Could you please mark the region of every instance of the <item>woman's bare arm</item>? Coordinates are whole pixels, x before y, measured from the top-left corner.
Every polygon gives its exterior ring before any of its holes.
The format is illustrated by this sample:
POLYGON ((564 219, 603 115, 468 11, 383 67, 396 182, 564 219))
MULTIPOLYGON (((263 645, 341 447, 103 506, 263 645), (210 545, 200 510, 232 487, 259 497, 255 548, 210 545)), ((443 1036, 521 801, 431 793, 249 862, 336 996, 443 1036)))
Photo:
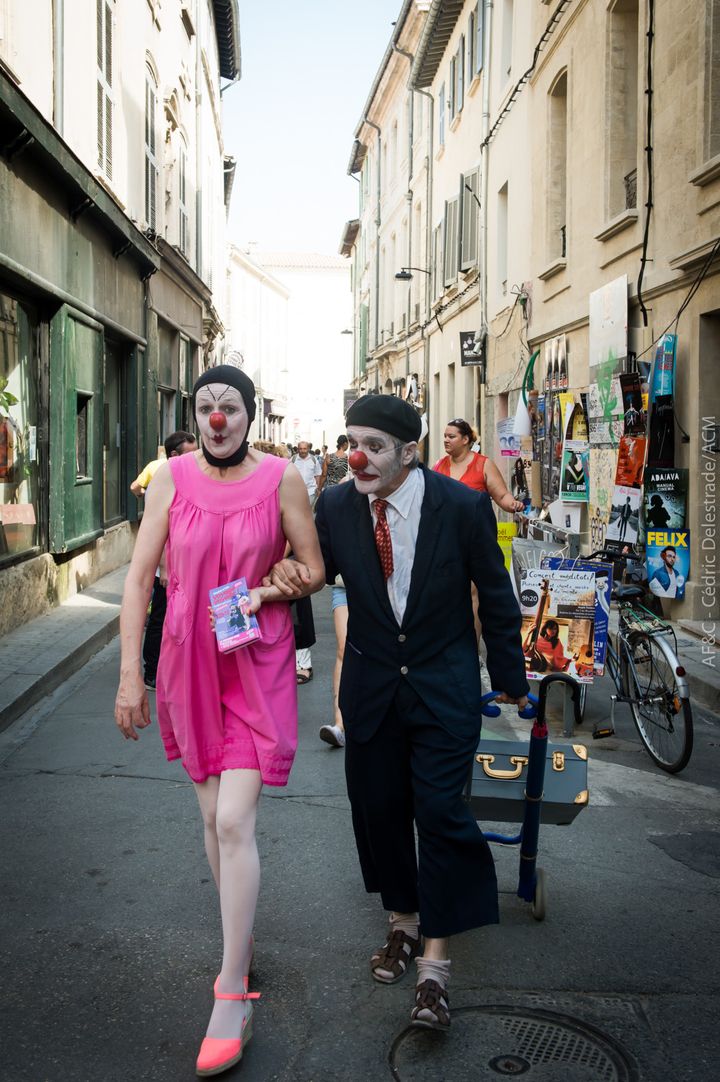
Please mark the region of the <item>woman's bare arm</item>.
POLYGON ((289 545, 294 555, 293 559, 283 559, 271 569, 262 588, 264 595, 263 600, 291 600, 310 595, 320 589, 325 583, 325 570, 316 530, 305 486, 297 470, 291 465, 285 471, 280 487, 282 526, 289 545))
POLYGON ((174 487, 169 467, 166 463, 158 469, 146 493, 144 515, 138 534, 129 570, 126 578, 120 620, 121 656, 120 679, 115 708, 115 720, 126 738, 137 739, 136 728, 145 728, 150 722, 149 708, 140 666, 142 637, 149 598, 168 534, 168 514, 174 491, 174 487))
POLYGON ((484 474, 488 492, 493 500, 499 507, 507 512, 521 511, 524 505, 512 496, 497 466, 488 457, 485 463, 484 474))

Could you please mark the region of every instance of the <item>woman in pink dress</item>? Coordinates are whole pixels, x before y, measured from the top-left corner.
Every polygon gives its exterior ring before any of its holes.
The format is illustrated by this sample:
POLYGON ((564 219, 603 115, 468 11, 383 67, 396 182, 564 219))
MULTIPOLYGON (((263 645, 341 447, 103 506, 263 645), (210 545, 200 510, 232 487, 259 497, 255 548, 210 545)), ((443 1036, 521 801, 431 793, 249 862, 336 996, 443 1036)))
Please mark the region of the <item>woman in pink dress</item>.
POLYGON ((193 407, 202 445, 198 451, 166 462, 156 473, 146 495, 145 510, 126 582, 121 617, 121 672, 114 717, 125 738, 138 740, 138 730, 150 724, 149 705, 140 667, 140 645, 145 614, 158 560, 165 545, 168 572, 167 609, 157 680, 158 723, 168 760, 179 758, 195 786, 204 823, 206 852, 219 893, 223 932, 223 962, 215 987, 215 1005, 195 1069, 202 1076, 218 1074, 238 1061, 251 1035, 252 1008, 248 984, 252 932, 259 886, 259 863, 255 835, 256 810, 262 785, 286 785, 297 744, 297 693, 293 629, 287 601, 277 588, 261 584, 271 568, 283 555, 287 541, 305 568, 305 596, 324 585, 324 569, 305 486, 297 470, 288 461, 248 448, 247 433, 255 415, 255 387, 241 369, 223 365, 206 371, 194 385, 193 407), (263 639, 224 656, 219 653, 208 616, 209 590, 240 577, 247 579, 251 611, 257 614, 263 639))

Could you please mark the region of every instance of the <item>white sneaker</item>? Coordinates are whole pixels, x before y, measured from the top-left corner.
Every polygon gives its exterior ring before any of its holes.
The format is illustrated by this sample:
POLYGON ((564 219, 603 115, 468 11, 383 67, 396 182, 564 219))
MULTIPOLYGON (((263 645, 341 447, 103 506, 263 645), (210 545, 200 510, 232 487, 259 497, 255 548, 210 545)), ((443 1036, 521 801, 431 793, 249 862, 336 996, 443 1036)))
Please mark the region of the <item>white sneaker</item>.
POLYGON ((319 731, 319 738, 333 747, 340 748, 344 747, 346 742, 344 732, 338 725, 323 725, 319 731))

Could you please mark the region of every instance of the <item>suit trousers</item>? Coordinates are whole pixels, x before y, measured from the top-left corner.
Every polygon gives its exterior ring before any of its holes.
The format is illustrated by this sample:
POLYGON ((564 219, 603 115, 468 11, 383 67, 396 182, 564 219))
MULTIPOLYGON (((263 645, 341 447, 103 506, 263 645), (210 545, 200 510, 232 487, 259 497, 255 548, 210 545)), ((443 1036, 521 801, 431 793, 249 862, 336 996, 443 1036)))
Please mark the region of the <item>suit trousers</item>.
POLYGON ((491 850, 462 795, 479 737, 480 724, 473 734, 455 735, 444 728, 407 682, 401 683, 378 730, 367 743, 352 741, 352 726, 348 727, 345 764, 354 832, 366 891, 380 894, 386 911, 419 912, 422 934, 432 938, 443 938, 499 920, 496 876, 491 850), (417 853, 414 826, 417 830, 417 853))
POLYGON ((159 577, 156 576, 153 589, 150 614, 147 621, 143 648, 144 676, 145 680, 154 681, 156 680, 167 601, 166 587, 161 585, 159 577))

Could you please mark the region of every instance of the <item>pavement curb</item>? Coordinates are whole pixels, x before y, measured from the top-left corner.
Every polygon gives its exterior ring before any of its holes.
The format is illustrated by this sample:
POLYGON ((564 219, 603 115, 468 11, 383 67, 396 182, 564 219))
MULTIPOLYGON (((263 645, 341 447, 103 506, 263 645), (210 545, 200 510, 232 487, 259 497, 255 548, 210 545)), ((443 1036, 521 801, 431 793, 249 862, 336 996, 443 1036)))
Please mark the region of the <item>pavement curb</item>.
POLYGON ((0 732, 4 731, 14 722, 32 707, 51 693, 84 665, 105 646, 116 637, 119 631, 119 612, 109 623, 95 631, 88 639, 73 650, 48 671, 38 675, 37 679, 26 688, 23 693, 4 707, 0 708, 0 732))
POLYGON ((123 586, 129 565, 125 565, 99 579, 85 590, 76 594, 44 616, 38 617, 0 638, 0 732, 4 731, 31 708, 60 686, 118 635, 123 586))

